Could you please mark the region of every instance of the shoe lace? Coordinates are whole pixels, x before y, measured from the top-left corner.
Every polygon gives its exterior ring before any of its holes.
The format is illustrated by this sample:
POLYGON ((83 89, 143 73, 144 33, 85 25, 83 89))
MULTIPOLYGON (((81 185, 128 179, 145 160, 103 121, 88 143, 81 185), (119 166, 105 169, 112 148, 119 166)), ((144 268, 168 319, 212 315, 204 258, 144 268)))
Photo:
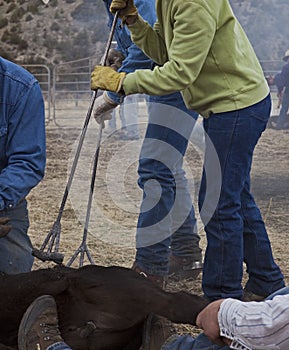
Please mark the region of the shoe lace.
POLYGON ((41 323, 39 324, 41 331, 41 333, 44 335, 43 338, 44 341, 50 341, 55 339, 55 340, 59 341, 60 333, 59 329, 57 324, 41 323))

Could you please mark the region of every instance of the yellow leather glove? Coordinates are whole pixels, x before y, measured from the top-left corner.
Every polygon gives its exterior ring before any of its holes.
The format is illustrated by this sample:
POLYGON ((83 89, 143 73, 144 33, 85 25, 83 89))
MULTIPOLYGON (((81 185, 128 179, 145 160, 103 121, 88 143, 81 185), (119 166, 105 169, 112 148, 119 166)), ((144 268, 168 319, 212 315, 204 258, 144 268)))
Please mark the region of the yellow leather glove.
POLYGON ((120 73, 116 72, 113 68, 105 66, 100 66, 96 65, 91 75, 91 89, 94 90, 98 90, 98 89, 111 91, 115 92, 120 93, 122 88, 122 83, 126 75, 126 73, 122 72, 120 73))
POLYGON ((128 16, 137 16, 138 14, 137 8, 135 7, 134 2, 133 0, 112 0, 110 7, 110 11, 113 15, 114 14, 118 11, 119 11, 119 16, 122 20, 122 22, 124 22, 128 16))

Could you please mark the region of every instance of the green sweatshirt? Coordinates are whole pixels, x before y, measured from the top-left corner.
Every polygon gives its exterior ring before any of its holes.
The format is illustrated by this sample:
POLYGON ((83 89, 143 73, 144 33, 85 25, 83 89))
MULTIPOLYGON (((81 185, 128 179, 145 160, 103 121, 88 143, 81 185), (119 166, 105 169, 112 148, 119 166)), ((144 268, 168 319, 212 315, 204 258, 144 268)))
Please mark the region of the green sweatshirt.
POLYGON ((141 17, 132 25, 128 26, 133 40, 150 58, 160 65, 153 70, 138 70, 127 75, 123 83, 123 88, 126 94, 143 93, 154 95, 162 95, 178 91, 182 92, 187 107, 196 111, 205 117, 209 116, 211 112, 216 113, 231 111, 247 107, 260 101, 268 95, 269 89, 259 62, 247 37, 231 9, 228 0, 156 0, 157 21, 153 29, 141 17))

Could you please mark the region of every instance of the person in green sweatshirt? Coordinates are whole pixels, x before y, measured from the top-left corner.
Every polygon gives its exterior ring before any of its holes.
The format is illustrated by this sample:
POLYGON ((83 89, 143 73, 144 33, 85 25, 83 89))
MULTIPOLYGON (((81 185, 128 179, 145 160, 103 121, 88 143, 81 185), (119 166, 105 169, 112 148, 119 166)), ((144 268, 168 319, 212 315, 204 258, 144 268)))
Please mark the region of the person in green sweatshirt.
POLYGON ((262 216, 250 191, 250 173, 254 149, 270 117, 271 103, 269 88, 255 53, 245 33, 233 12, 228 0, 156 0, 157 21, 152 28, 138 13, 132 0, 113 0, 110 9, 112 13, 116 13, 129 28, 133 42, 144 51, 146 55, 159 64, 152 70, 138 70, 132 73, 118 73, 109 67, 95 66, 91 78, 91 88, 107 90, 125 94, 144 93, 152 95, 161 95, 180 91, 188 108, 196 111, 204 117, 204 127, 206 134, 206 146, 203 174, 199 194, 199 210, 205 229, 208 243, 205 254, 202 284, 204 295, 211 301, 223 298, 234 298, 246 300, 260 300, 284 286, 284 276, 274 260, 270 243, 262 216), (246 285, 242 287, 243 263, 249 276, 246 285), (217 176, 219 169, 221 176, 217 176))

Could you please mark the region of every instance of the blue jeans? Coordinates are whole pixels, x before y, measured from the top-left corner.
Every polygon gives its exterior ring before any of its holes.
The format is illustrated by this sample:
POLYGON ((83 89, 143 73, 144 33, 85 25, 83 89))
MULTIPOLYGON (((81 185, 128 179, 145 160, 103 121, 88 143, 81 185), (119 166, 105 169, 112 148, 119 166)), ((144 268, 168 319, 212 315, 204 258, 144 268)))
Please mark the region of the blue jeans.
POLYGON ((143 198, 137 226, 136 241, 136 262, 139 267, 150 274, 163 275, 168 274, 168 264, 170 252, 179 257, 188 257, 201 261, 201 250, 199 246, 199 237, 197 233, 195 213, 183 168, 183 157, 186 151, 189 139, 195 124, 198 114, 186 109, 180 93, 175 93, 166 96, 149 98, 148 108, 149 120, 140 155, 138 172, 139 176, 138 184, 143 191, 143 198))
POLYGON ((138 124, 138 116, 139 112, 138 107, 138 96, 137 94, 133 94, 125 97, 123 102, 120 106, 120 112, 119 110, 120 115, 125 121, 124 123, 128 134, 135 135, 133 136, 139 137, 138 124))
POLYGON ((70 348, 66 343, 62 342, 58 342, 58 343, 53 344, 46 349, 47 350, 74 350, 70 348))
MULTIPOLYGON (((133 94, 125 97, 123 102, 119 105, 119 115, 121 122, 121 128, 126 128, 126 130, 129 134, 134 136, 139 137, 138 124, 138 113, 139 115, 138 106, 138 96, 137 94, 133 94)), ((117 126, 116 123, 116 110, 114 109, 112 113, 112 119, 108 121, 109 128, 113 131, 115 131, 117 126)))
POLYGON ((166 344, 162 346, 161 350, 227 350, 231 349, 227 346, 220 346, 212 343, 207 337, 207 336, 202 333, 194 339, 189 335, 184 335, 176 336, 173 340, 166 344))
POLYGON ((8 208, 0 211, 0 217, 10 217, 9 225, 13 226, 8 235, 0 239, 0 271, 9 274, 16 274, 30 271, 32 267, 34 259, 32 255, 32 245, 29 237, 27 233, 28 232, 29 222, 27 206, 26 200, 22 200, 15 208, 8 208))
MULTIPOLYGON (((202 333, 195 339, 188 335, 177 336, 171 341, 163 346, 160 350, 228 350, 231 349, 227 346, 220 346, 212 343, 207 337, 207 336, 202 333)), ((289 287, 285 287, 272 294, 266 299, 273 299, 276 295, 280 295, 289 294, 289 287)))
MULTIPOLYGON (((229 350, 229 347, 225 346, 222 347, 211 343, 209 339, 203 334, 201 334, 195 339, 188 335, 176 336, 175 340, 163 346, 160 350, 229 350)), ((63 343, 56 343, 47 348, 47 350, 73 350, 67 344, 63 343)))
POLYGON ((265 129, 270 114, 271 104, 270 96, 256 104, 240 110, 212 115, 203 121, 206 134, 206 148, 203 174, 199 196, 199 206, 202 220, 204 224, 208 242, 205 254, 202 285, 205 296, 211 300, 230 297, 241 299, 243 291, 242 286, 243 262, 245 262, 249 277, 246 287, 249 291, 265 297, 280 288, 284 287, 283 275, 274 261, 270 243, 261 214, 250 191, 250 173, 254 149, 262 133, 265 129), (216 165, 216 155, 219 163, 216 165))
POLYGON ((286 87, 283 95, 281 108, 280 111, 277 121, 277 126, 281 126, 280 127, 285 124, 287 114, 289 107, 289 88, 287 87, 286 87))

